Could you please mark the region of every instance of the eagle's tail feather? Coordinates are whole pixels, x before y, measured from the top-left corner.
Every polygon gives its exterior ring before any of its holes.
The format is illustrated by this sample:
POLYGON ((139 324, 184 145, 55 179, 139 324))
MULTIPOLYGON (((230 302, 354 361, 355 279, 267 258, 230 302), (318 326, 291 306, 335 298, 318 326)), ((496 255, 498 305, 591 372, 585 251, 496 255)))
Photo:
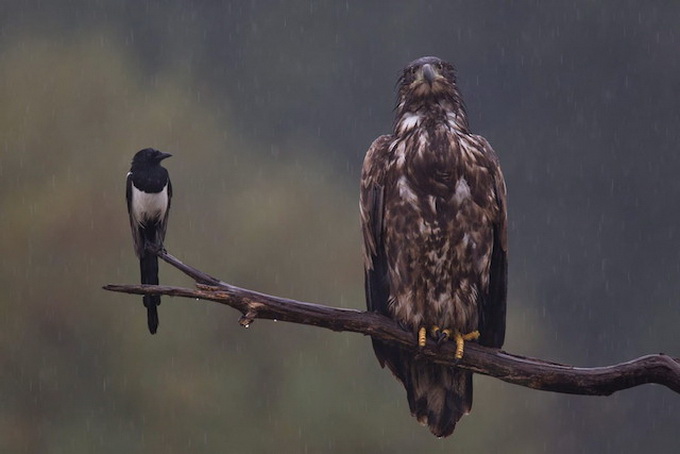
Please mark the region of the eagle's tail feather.
POLYGON ((375 341, 374 347, 381 364, 386 364, 393 373, 403 384, 406 390, 411 413, 420 422, 427 425, 432 433, 438 437, 445 437, 452 434, 458 422, 463 415, 470 413, 472 406, 472 373, 450 367, 437 365, 430 362, 416 359, 406 351, 375 341))
POLYGON ((412 384, 407 390, 408 399, 411 412, 420 422, 427 425, 432 433, 438 437, 445 437, 451 435, 462 416, 470 412, 472 404, 472 373, 445 367, 421 363, 412 370, 412 384))

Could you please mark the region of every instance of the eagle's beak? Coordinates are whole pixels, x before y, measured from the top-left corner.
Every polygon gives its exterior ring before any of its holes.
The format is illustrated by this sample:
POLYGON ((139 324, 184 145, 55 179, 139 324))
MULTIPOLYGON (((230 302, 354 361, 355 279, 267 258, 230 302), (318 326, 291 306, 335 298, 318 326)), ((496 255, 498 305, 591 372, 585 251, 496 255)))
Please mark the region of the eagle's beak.
POLYGON ((429 64, 425 64, 422 68, 422 73, 425 80, 426 81, 427 81, 429 85, 432 85, 435 80, 437 76, 437 74, 433 67, 429 64))

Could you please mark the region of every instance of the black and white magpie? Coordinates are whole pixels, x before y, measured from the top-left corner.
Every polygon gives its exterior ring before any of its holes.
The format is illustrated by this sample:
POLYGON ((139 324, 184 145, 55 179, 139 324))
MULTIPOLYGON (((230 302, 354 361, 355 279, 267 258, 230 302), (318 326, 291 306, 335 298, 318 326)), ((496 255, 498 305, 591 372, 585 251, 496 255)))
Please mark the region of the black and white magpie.
MULTIPOLYGON (((158 285, 158 258, 153 251, 163 247, 163 242, 165 237, 172 193, 172 188, 168 171, 159 163, 172 155, 150 148, 138 151, 133 158, 130 171, 127 175, 126 194, 127 204, 135 251, 140 261, 141 283, 145 284, 158 285)), ((158 318, 157 307, 160 303, 160 295, 143 295, 143 304, 147 309, 149 331, 155 335, 158 325, 158 318)))

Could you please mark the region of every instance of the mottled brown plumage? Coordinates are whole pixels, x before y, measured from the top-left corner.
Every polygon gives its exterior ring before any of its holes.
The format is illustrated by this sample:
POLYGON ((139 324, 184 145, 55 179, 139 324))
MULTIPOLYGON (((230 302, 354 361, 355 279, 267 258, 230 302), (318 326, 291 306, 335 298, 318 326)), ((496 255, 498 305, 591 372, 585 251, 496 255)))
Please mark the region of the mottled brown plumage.
MULTIPOLYGON (((506 191, 497 156, 485 138, 470 133, 466 114, 451 65, 435 57, 424 57, 407 65, 399 82, 399 95, 393 134, 376 138, 365 156, 362 172, 360 203, 364 248, 367 307, 393 318, 415 333, 421 326, 446 328, 464 334, 480 330, 480 344, 500 348, 504 342, 507 275, 506 191)), ((382 367, 386 365, 405 386, 411 412, 437 436, 450 436, 461 416, 470 412, 472 403, 472 373, 436 365, 417 359, 400 348, 374 341, 374 349, 382 367)))

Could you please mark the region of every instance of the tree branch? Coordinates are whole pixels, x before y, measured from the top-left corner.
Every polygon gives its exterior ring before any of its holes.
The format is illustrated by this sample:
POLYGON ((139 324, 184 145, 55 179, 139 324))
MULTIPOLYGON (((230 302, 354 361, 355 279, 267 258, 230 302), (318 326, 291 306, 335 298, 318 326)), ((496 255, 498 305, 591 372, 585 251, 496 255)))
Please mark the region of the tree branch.
POLYGON ((506 382, 539 390, 582 395, 609 395, 617 391, 648 383, 661 384, 680 394, 680 358, 674 358, 664 354, 648 355, 626 362, 604 367, 580 368, 511 354, 472 343, 466 343, 464 358, 459 361, 454 360, 455 347, 452 342, 438 345, 429 339, 425 348, 418 348, 413 334, 404 330, 394 321, 380 314, 349 309, 337 308, 278 297, 233 286, 183 263, 165 251, 158 251, 157 256, 194 279, 197 283, 197 289, 165 286, 131 285, 105 285, 104 290, 134 294, 156 294, 214 301, 235 308, 243 314, 238 323, 247 327, 256 319, 269 319, 316 326, 338 331, 349 331, 371 336, 386 342, 395 343, 438 364, 454 366, 500 379, 506 382))

